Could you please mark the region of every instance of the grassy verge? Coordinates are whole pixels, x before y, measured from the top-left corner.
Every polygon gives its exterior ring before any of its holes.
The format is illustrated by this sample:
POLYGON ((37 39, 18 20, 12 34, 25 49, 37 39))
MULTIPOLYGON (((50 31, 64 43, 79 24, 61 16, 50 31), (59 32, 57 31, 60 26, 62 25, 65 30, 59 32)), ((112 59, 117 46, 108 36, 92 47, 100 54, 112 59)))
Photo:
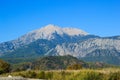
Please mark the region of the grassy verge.
POLYGON ((38 71, 35 70, 34 72, 34 70, 30 71, 25 71, 17 72, 5 74, 1 75, 4 76, 8 76, 9 74, 13 76, 22 76, 28 78, 36 78, 40 79, 55 80, 120 80, 120 69, 108 68, 106 69, 101 69, 97 70, 89 69, 73 70, 57 70, 43 71, 36 70, 38 71))

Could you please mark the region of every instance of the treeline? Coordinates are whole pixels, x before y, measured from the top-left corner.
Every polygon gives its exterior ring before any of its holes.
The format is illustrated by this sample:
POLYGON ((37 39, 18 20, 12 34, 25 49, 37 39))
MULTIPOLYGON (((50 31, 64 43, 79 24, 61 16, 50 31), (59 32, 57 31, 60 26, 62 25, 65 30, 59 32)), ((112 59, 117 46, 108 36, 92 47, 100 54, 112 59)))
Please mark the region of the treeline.
POLYGON ((104 63, 98 62, 92 63, 88 63, 81 60, 79 60, 76 58, 72 56, 68 56, 70 55, 66 56, 49 56, 38 58, 38 59, 34 61, 28 62, 17 64, 16 63, 13 67, 13 71, 17 71, 32 70, 63 70, 67 69, 72 70, 78 70, 84 68, 94 69, 103 68, 114 67, 116 66, 106 64, 104 63))
POLYGON ((88 69, 98 69, 111 67, 115 67, 117 66, 109 65, 104 63, 98 62, 92 63, 88 63, 81 60, 78 60, 77 58, 67 55, 69 56, 49 56, 38 58, 37 60, 29 61, 31 62, 26 62, 16 63, 16 64, 10 63, 10 64, 6 62, 1 60, 0 63, 0 73, 3 74, 1 73, 12 72, 24 71, 29 70, 73 70, 88 69), (9 65, 11 64, 11 66, 9 65))

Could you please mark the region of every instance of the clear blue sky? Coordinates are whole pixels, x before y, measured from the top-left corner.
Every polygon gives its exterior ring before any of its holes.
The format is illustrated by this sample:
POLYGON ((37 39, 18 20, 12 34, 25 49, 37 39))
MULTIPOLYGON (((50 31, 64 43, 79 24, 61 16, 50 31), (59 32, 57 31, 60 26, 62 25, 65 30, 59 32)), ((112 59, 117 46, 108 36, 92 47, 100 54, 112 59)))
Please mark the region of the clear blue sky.
POLYGON ((28 32, 39 28, 48 24, 53 24, 64 27, 74 27, 79 28, 87 32, 101 36, 109 36, 120 35, 120 0, 0 0, 0 42, 7 41, 18 38, 20 36, 28 32))

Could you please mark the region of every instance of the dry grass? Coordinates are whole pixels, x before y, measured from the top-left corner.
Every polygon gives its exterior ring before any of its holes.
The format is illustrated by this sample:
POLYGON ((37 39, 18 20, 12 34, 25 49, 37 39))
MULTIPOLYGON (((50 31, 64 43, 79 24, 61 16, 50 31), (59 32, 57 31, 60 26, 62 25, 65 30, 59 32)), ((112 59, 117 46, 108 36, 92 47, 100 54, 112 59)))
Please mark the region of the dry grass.
POLYGON ((51 80, 120 80, 120 69, 118 68, 106 68, 102 69, 94 69, 96 70, 92 69, 88 69, 74 70, 55 70, 43 71, 35 70, 31 71, 27 71, 15 72, 2 75, 3 76, 8 76, 9 74, 13 76, 21 76, 29 78, 37 78, 51 80))

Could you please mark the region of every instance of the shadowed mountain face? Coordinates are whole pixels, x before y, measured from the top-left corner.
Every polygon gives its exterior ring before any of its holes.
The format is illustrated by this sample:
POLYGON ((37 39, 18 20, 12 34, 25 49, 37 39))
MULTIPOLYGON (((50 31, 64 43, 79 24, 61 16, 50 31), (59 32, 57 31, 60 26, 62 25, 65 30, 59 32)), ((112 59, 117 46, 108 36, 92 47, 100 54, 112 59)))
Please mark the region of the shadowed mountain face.
POLYGON ((17 39, 12 41, 6 42, 0 44, 0 52, 1 58, 7 59, 14 58, 35 58, 41 56, 58 56, 71 55, 80 59, 83 59, 89 61, 97 61, 120 65, 120 36, 108 37, 101 37, 93 35, 91 35, 86 32, 79 29, 73 28, 61 28, 57 26, 52 25, 48 25, 42 28, 28 33, 17 39))

